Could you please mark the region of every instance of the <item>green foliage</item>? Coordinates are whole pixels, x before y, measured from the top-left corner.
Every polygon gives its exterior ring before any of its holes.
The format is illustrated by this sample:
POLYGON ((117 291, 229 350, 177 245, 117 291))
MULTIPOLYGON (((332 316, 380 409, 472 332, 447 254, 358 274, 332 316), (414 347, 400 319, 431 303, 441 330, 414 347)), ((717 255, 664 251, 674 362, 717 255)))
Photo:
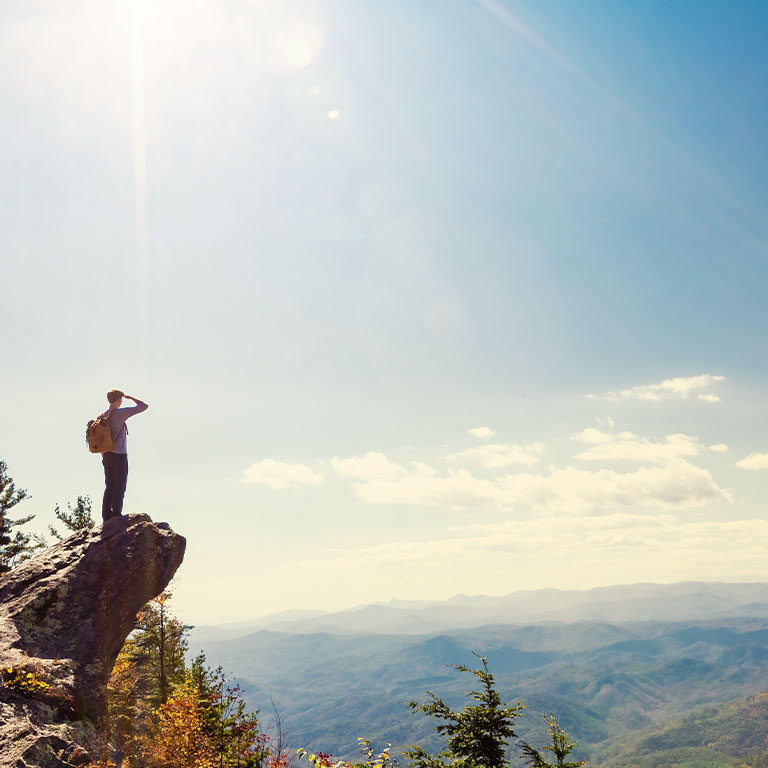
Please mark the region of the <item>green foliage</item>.
MULTIPOLYGON (((94 528, 95 522, 92 516, 92 503, 90 497, 86 496, 78 496, 74 509, 68 502, 66 512, 61 511, 57 503, 54 511, 57 519, 64 524, 66 530, 73 532, 77 532, 83 530, 90 530, 94 528)), ((58 533, 57 529, 49 525, 49 531, 51 536, 61 541, 64 537, 58 533)))
POLYGON ((173 594, 167 591, 150 600, 137 615, 137 627, 130 639, 130 651, 146 682, 145 693, 155 707, 165 703, 173 690, 184 682, 186 670, 184 658, 188 648, 187 634, 191 627, 182 623, 168 611, 166 604, 173 594))
POLYGON ((411 709, 422 712, 443 722, 434 727, 436 732, 447 739, 447 749, 435 756, 414 744, 403 756, 413 761, 416 768, 444 768, 450 764, 451 768, 503 768, 508 765, 507 752, 509 740, 515 737, 514 722, 520 715, 524 706, 521 702, 513 707, 506 706, 495 687, 493 675, 489 672, 486 659, 475 654, 482 661, 483 669, 473 669, 460 665, 454 665, 460 672, 469 672, 481 682, 480 690, 473 690, 467 694, 478 704, 469 704, 459 711, 452 710, 442 699, 427 690, 430 700, 423 705, 411 700, 408 705, 411 709))
POLYGON ((527 765, 531 768, 578 768, 585 765, 586 761, 571 761, 565 760, 576 747, 576 741, 569 741, 567 733, 559 725, 557 718, 553 714, 548 715, 544 714, 544 718, 548 725, 548 730, 551 740, 551 745, 544 747, 542 751, 550 751, 556 760, 556 763, 549 763, 541 753, 526 742, 521 742, 521 750, 523 758, 527 760, 527 765))
POLYGON ((34 515, 14 519, 8 518, 8 512, 19 503, 28 497, 27 491, 23 489, 17 489, 13 480, 7 475, 7 465, 5 461, 0 459, 0 575, 7 572, 21 562, 31 557, 35 551, 45 547, 45 541, 39 536, 18 531, 14 533, 12 529, 25 525, 33 519, 34 515))

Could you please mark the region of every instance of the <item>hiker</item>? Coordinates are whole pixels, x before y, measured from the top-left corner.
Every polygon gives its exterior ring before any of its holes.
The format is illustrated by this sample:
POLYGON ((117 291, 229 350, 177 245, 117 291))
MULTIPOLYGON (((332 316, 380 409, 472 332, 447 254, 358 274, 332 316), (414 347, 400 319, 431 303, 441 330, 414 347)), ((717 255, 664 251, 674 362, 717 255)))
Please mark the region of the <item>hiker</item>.
POLYGON ((126 440, 127 430, 125 422, 130 417, 146 410, 149 406, 139 399, 125 394, 120 390, 112 389, 106 394, 110 405, 108 411, 110 432, 114 445, 112 450, 102 454, 105 477, 105 489, 102 508, 102 516, 104 521, 122 514, 123 501, 127 483, 128 467, 126 440), (133 407, 120 408, 124 397, 136 403, 133 407))

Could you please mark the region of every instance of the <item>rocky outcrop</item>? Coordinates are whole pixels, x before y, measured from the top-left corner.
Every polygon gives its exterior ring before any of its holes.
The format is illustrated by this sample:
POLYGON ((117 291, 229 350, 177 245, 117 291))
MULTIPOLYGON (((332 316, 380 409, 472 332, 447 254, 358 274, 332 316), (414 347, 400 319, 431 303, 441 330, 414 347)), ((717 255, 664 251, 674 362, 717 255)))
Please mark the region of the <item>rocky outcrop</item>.
POLYGON ((73 765, 86 765, 90 760, 88 752, 98 736, 106 716, 106 684, 119 651, 135 624, 136 614, 147 601, 164 591, 183 559, 186 541, 163 523, 154 524, 146 514, 135 514, 114 518, 90 531, 82 531, 50 548, 0 578, 0 768, 60 768, 73 765))

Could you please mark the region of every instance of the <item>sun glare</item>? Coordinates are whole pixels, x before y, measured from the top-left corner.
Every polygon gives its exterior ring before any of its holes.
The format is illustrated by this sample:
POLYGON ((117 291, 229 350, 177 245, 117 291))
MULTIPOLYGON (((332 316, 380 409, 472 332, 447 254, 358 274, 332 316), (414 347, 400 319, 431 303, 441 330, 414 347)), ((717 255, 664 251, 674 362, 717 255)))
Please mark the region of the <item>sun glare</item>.
POLYGON ((288 25, 280 29, 276 35, 273 47, 273 54, 278 64, 286 68, 298 69, 306 67, 315 59, 322 46, 322 36, 320 30, 309 24, 300 22, 288 25))

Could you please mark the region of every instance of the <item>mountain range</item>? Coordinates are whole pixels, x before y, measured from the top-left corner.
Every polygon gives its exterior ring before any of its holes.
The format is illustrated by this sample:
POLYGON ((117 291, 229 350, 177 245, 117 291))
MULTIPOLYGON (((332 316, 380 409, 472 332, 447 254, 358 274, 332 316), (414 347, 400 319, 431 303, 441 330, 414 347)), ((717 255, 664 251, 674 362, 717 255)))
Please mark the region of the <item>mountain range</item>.
MULTIPOLYGON (((433 750, 440 748, 432 723, 406 709, 407 700, 424 700, 428 689, 454 706, 461 706, 472 681, 450 665, 478 666, 472 652, 485 656, 506 701, 529 704, 518 731, 526 739, 543 742, 543 721, 537 713, 554 712, 580 745, 579 755, 590 759, 592 766, 630 766, 633 759, 654 760, 647 738, 681 717, 692 716, 704 706, 719 710, 768 690, 768 584, 679 583, 670 585, 636 584, 582 591, 536 590, 497 597, 460 595, 446 601, 394 602, 364 606, 336 613, 288 612, 234 625, 193 629, 190 640, 191 652, 205 651, 209 663, 220 664, 238 679, 250 706, 260 709, 267 729, 274 706, 295 745, 353 758, 358 736, 369 738, 377 746, 419 744, 433 750)), ((749 750, 754 759, 768 749, 768 726, 749 750)), ((736 765, 745 755, 723 752, 721 765, 736 765)), ((701 746, 680 745, 696 753, 693 766, 714 739, 701 746)))
POLYGON ((768 618, 768 583, 729 584, 725 583, 685 582, 673 584, 655 584, 647 583, 602 587, 589 590, 569 590, 547 589, 520 591, 500 597, 457 595, 445 601, 406 601, 394 599, 387 603, 368 604, 333 613, 309 610, 290 610, 232 624, 196 627, 195 635, 198 642, 242 636, 263 629, 300 634, 323 632, 332 633, 422 634, 452 629, 497 624, 590 621, 681 621, 703 619, 745 617, 768 618))

